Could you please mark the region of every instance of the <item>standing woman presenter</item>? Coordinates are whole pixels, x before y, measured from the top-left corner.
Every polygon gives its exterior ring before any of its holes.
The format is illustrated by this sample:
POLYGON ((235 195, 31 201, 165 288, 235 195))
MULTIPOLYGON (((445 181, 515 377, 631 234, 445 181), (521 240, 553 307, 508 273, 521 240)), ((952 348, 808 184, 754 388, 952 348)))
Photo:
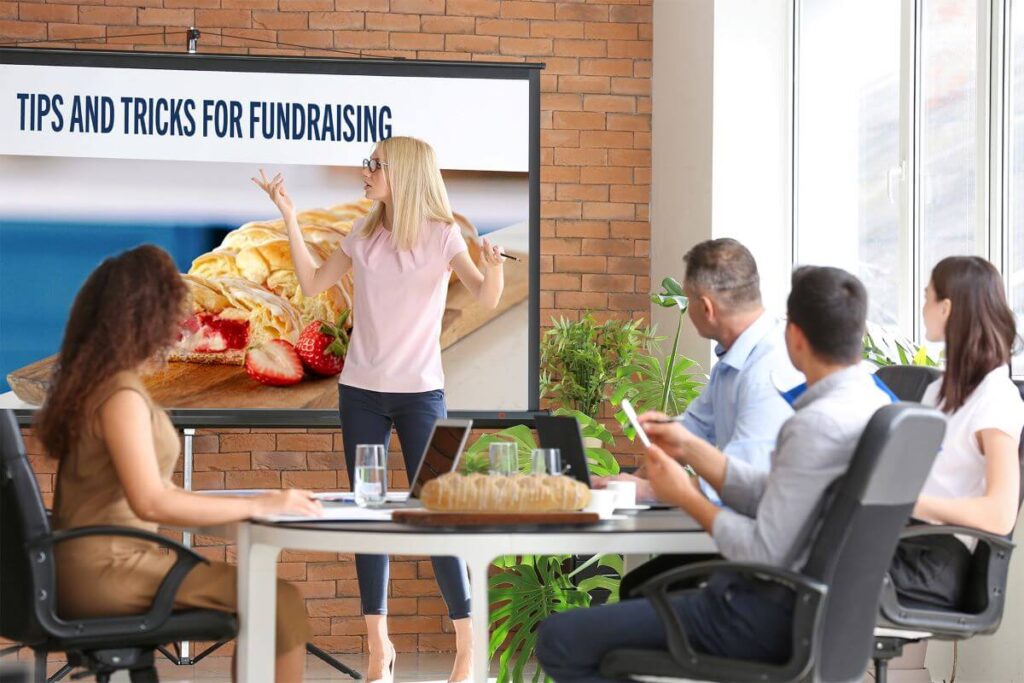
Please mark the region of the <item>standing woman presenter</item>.
MULTIPOLYGON (((279 174, 268 180, 262 171, 253 181, 269 194, 286 222, 295 269, 304 295, 313 296, 338 283, 351 268, 354 274, 353 332, 339 384, 339 409, 346 464, 352 482, 356 444, 388 444, 393 425, 397 431, 409 477, 414 473, 435 421, 446 416, 440 336, 451 270, 482 306, 496 308, 504 287, 501 249, 483 240, 483 273, 474 264, 460 230, 455 223, 434 150, 423 141, 409 137, 394 137, 378 143, 370 159, 363 161, 364 196, 374 202, 368 215, 354 224, 351 233, 320 267, 302 239, 294 205, 279 174)), ((386 613, 389 558, 377 555, 355 556, 363 612, 366 620, 370 660, 367 680, 392 682, 396 653, 387 633, 386 613)), ((434 572, 455 628, 457 653, 449 681, 469 680, 472 659, 468 577, 465 564, 453 557, 434 557, 434 572)))

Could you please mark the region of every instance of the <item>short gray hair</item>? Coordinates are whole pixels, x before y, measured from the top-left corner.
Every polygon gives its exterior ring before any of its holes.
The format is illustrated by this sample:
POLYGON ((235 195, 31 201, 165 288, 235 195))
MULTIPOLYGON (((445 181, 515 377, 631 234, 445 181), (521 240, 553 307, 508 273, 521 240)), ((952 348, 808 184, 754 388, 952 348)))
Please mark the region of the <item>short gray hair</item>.
POLYGON ((698 243, 684 255, 683 260, 686 266, 685 280, 699 291, 714 295, 719 302, 730 309, 743 310, 761 304, 760 281, 756 262, 750 251, 737 240, 730 238, 719 238, 698 243))

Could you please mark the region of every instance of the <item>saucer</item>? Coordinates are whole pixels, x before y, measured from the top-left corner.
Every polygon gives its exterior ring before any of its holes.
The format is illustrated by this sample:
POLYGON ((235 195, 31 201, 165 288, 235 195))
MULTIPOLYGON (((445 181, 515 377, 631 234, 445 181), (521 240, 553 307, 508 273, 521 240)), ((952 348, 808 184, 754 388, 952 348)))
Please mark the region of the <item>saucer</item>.
POLYGON ((651 509, 650 505, 639 504, 635 504, 630 506, 616 506, 614 510, 621 511, 642 511, 651 509))

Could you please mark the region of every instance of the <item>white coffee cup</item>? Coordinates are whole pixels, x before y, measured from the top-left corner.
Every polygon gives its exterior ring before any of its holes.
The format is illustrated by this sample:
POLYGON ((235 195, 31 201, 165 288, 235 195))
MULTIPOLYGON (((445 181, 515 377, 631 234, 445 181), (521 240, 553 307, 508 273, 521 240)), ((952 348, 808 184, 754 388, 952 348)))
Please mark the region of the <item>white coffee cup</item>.
POLYGON ((598 514, 602 518, 610 517, 614 513, 617 497, 617 492, 606 490, 590 490, 590 501, 584 509, 585 512, 593 512, 598 514))
POLYGON ((631 508, 636 506, 636 493, 637 489, 636 482, 632 481, 609 481, 606 486, 607 490, 612 491, 616 494, 616 501, 615 505, 617 509, 631 508))

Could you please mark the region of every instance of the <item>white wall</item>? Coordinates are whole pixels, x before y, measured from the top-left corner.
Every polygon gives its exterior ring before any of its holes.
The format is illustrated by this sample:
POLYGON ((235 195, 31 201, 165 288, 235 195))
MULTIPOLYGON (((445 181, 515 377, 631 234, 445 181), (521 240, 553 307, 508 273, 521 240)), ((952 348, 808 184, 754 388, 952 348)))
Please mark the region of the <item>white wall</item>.
MULTIPOLYGON (((789 230, 791 96, 789 27, 791 18, 788 0, 654 0, 653 133, 651 280, 655 287, 665 275, 682 276, 682 255, 697 242, 716 237, 734 237, 748 246, 757 259, 766 303, 772 311, 782 314, 791 268, 789 230)), ((681 351, 710 369, 711 347, 686 324, 681 351)), ((656 309, 651 316, 663 333, 675 329, 675 313, 656 309)))

